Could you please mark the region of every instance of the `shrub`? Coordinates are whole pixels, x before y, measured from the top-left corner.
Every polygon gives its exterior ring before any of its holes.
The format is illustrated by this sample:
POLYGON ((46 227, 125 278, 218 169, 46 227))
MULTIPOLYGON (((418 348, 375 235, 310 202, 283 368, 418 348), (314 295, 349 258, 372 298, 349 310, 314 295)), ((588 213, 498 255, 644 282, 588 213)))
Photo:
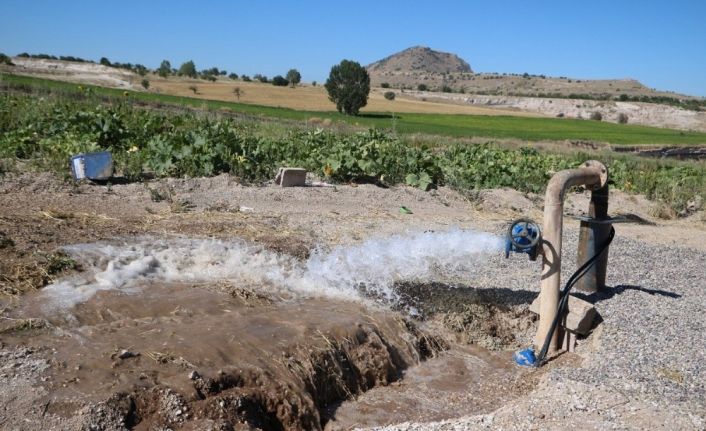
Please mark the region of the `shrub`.
POLYGON ((628 115, 622 112, 618 114, 618 118, 617 119, 619 124, 627 124, 628 122, 628 115))
POLYGON ((386 82, 384 82, 380 84, 381 89, 382 88, 386 88, 384 89, 390 88, 390 84, 386 82))
POLYGON ((428 91, 428 86, 425 84, 418 84, 417 89, 419 91, 428 91))
POLYGON ((395 98, 395 93, 392 91, 388 91, 384 93, 384 98, 388 100, 394 100, 395 98))
POLYGON ((597 111, 595 111, 591 113, 590 118, 591 120, 598 121, 602 121, 602 117, 603 118, 601 113, 597 111))
POLYGON ((271 81, 274 86, 285 86, 289 85, 289 81, 280 75, 276 75, 278 76, 273 77, 271 81))
POLYGON ((108 58, 104 57, 101 57, 99 61, 100 64, 106 66, 112 66, 112 65, 108 58))
POLYGON ((240 87, 236 87, 233 89, 233 93, 236 97, 239 102, 241 95, 245 94, 244 93, 244 92, 240 87))
POLYGON ((315 86, 313 87, 317 86, 317 81, 313 80, 311 84, 313 85, 311 86, 315 86))
POLYGON ((241 77, 242 81, 246 82, 250 82, 253 80, 247 75, 242 75, 241 77))
POLYGON ((357 115, 362 107, 366 106, 368 97, 370 90, 370 78, 367 71, 358 62, 347 60, 342 60, 339 64, 332 67, 328 78, 325 84, 330 100, 335 103, 338 111, 350 115, 357 115))
POLYGON ((450 86, 446 85, 443 85, 441 90, 443 91, 441 92, 449 93, 453 92, 453 90, 450 86))
POLYGON ((252 78, 262 83, 266 83, 268 82, 268 78, 266 76, 259 74, 255 74, 252 78))
POLYGON ((194 85, 191 85, 187 88, 190 90, 195 94, 199 93, 198 92, 198 87, 194 85))
POLYGON ((231 73, 227 76, 232 80, 237 80, 238 78, 238 74, 234 73, 231 73))
POLYGON ((141 84, 144 89, 148 89, 150 85, 150 81, 147 79, 142 79, 141 84))
POLYGON ((12 66, 15 64, 12 62, 10 57, 3 53, 0 53, 0 64, 4 64, 12 66))

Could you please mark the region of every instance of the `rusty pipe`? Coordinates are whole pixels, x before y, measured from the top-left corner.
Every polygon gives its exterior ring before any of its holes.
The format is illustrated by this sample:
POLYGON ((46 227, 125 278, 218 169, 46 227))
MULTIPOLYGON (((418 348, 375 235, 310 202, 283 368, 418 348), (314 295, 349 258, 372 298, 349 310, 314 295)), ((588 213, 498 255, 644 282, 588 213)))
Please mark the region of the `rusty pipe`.
MULTIPOLYGON (((563 230, 563 206, 566 191, 571 187, 581 185, 593 190, 599 189, 607 184, 607 169, 603 164, 597 161, 592 160, 584 163, 580 168, 560 171, 555 174, 550 180, 546 189, 542 238, 542 267, 540 297, 540 315, 538 331, 535 340, 535 344, 539 349, 544 343, 558 309, 560 289, 562 234, 563 230)), ((557 349, 558 331, 554 331, 548 353, 554 353, 557 349)))

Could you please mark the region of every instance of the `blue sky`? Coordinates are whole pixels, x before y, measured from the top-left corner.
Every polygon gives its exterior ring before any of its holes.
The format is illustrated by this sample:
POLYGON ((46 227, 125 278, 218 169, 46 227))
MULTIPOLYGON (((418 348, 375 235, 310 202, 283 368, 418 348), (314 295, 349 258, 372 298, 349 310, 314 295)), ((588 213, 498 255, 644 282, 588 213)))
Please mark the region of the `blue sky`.
POLYGON ((241 74, 284 75, 289 68, 297 68, 305 81, 324 81, 332 65, 345 58, 355 60, 364 65, 411 46, 420 45, 457 54, 469 62, 475 71, 541 74, 579 78, 636 78, 650 87, 696 95, 706 96, 706 1, 593 0, 587 1, 433 1, 292 1, 163 1, 159 0, 77 1, 0 0, 0 52, 13 55, 23 52, 78 56, 97 60, 104 55, 112 61, 139 63, 155 68, 164 59, 169 59, 174 67, 192 58, 199 69, 215 66, 241 74))

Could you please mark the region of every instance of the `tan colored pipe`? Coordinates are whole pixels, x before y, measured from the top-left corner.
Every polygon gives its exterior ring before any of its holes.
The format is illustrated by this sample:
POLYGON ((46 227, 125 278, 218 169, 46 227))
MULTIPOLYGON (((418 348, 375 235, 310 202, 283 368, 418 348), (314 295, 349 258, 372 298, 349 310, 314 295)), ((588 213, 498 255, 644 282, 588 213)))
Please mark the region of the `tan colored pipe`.
MULTIPOLYGON (((591 160, 584 163, 580 168, 560 171, 553 176, 548 184, 545 197, 544 220, 542 236, 542 268, 540 298, 540 315, 538 332, 535 338, 535 344, 539 350, 544 343, 557 311, 560 291, 561 257, 563 222, 563 208, 565 193, 570 187, 581 185, 593 190, 600 188, 607 183, 607 169, 601 162, 591 160)), ((557 343, 559 330, 554 332, 548 353, 554 353, 559 347, 557 343)))

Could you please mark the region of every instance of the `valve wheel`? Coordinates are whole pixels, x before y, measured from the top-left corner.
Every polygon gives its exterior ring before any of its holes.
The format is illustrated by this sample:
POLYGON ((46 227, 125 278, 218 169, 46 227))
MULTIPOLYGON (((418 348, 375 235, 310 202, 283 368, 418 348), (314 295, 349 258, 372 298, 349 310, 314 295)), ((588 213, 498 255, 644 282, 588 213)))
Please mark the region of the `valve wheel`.
POLYGON ((521 218, 514 221, 508 228, 508 237, 512 245, 520 249, 528 249, 537 245, 541 237, 541 231, 537 223, 530 219, 526 218, 521 218), (529 243, 521 243, 519 241, 524 239, 529 240, 529 243), (514 232, 517 226, 521 226, 521 230, 514 232))

